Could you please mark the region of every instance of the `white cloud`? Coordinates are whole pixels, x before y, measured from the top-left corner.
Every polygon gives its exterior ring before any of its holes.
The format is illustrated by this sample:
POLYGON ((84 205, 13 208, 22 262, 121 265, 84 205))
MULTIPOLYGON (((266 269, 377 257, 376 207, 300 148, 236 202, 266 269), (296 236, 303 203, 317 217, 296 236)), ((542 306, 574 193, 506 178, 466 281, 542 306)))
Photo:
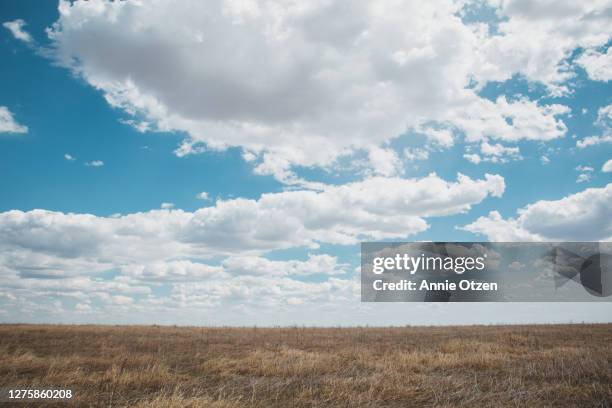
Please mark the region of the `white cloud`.
POLYGON ((208 192, 204 192, 206 191, 202 192, 201 192, 196 195, 196 198, 202 200, 206 201, 209 200, 209 196, 208 192))
POLYGON ((576 183, 580 183, 587 182, 591 180, 591 175, 588 173, 582 173, 581 175, 580 173, 576 180, 576 183))
POLYGON ((451 119, 454 124, 465 133, 466 140, 470 142, 485 141, 489 138, 510 142, 517 142, 523 140, 548 141, 562 137, 566 134, 567 128, 563 121, 556 116, 568 114, 571 110, 566 106, 558 104, 546 105, 541 105, 524 97, 510 101, 503 94, 493 102, 485 99, 467 100, 462 108, 455 111, 451 119))
POLYGON ((609 4, 605 1, 591 0, 577 2, 572 0, 531 2, 520 0, 501 1, 497 0, 489 0, 490 4, 497 8, 497 14, 501 21, 498 26, 498 35, 489 36, 482 46, 481 75, 483 79, 502 81, 509 78, 514 74, 520 74, 533 81, 537 81, 546 85, 552 94, 558 95, 570 91, 565 83, 575 75, 567 60, 576 48, 591 48, 604 46, 609 39, 609 4))
POLYGON ((68 161, 74 161, 77 159, 71 155, 67 153, 65 154, 64 155, 64 159, 68 161))
POLYGON ((140 133, 144 133, 153 129, 150 123, 145 121, 138 121, 131 119, 120 119, 119 122, 127 125, 130 126, 136 130, 140 133))
POLYGON ((22 19, 17 19, 17 20, 5 22, 4 21, 3 26, 9 30, 16 39, 29 43, 32 42, 32 38, 30 34, 23 29, 26 24, 22 19))
POLYGON ((427 160, 429 157, 429 152, 427 149, 419 148, 408 148, 404 149, 404 157, 409 161, 414 161, 427 160))
POLYGON ((519 154, 519 147, 507 147, 500 144, 490 144, 484 141, 481 145, 481 152, 485 155, 498 157, 509 156, 514 156, 519 154))
POLYGON ((468 231, 485 235, 490 241, 540 241, 544 240, 553 241, 612 241, 612 183, 603 188, 591 188, 555 201, 542 200, 518 210, 518 217, 505 219, 495 210, 488 215, 479 218, 474 222, 462 228, 468 231))
POLYGON ((605 53, 594 50, 587 50, 577 59, 577 63, 581 65, 586 71, 590 79, 598 81, 610 81, 612 78, 612 48, 609 47, 605 53))
POLYGON ((100 167, 104 166, 104 162, 100 160, 95 160, 87 162, 86 161, 85 165, 91 167, 100 167))
POLYGON ((395 151, 391 149, 387 149, 374 146, 368 150, 368 158, 374 173, 378 175, 390 177, 401 173, 401 163, 400 159, 395 151))
POLYGON ((577 171, 582 173, 577 176, 576 183, 582 183, 589 182, 592 178, 592 173, 594 172, 594 168, 590 166, 580 165, 579 165, 574 169, 577 171))
POLYGON ((519 148, 517 147, 512 147, 504 146, 500 144, 491 144, 485 141, 480 146, 480 150, 483 156, 483 160, 488 161, 495 163, 504 163, 511 160, 518 160, 522 159, 519 148))
POLYGON ((520 227, 518 221, 514 219, 504 219, 498 211, 492 211, 486 216, 479 217, 475 222, 460 228, 462 229, 477 234, 485 235, 489 241, 505 242, 506 241, 538 241, 542 238, 520 227))
POLYGON ((233 254, 250 255, 277 249, 297 247, 317 247, 320 243, 339 244, 354 244, 363 239, 405 238, 429 228, 425 218, 462 213, 489 196, 500 197, 505 188, 503 177, 488 174, 483 180, 475 180, 459 174, 457 182, 447 182, 433 174, 421 179, 375 178, 340 186, 328 186, 322 191, 289 191, 262 195, 259 200, 239 199, 217 201, 214 206, 202 208, 194 212, 178 210, 153 210, 148 212, 108 217, 37 210, 25 212, 16 210, 0 213, 0 267, 31 274, 60 277, 81 271, 97 272, 129 265, 150 265, 156 262, 172 260, 194 260, 233 254))
POLYGON ((602 166, 602 170, 600 171, 608 173, 611 172, 612 172, 612 159, 610 160, 609 160, 602 166))
POLYGON ((593 172, 594 170, 594 168, 590 166, 580 165, 578 165, 575 169, 576 171, 583 172, 593 172))
POLYGON ((75 310, 79 312, 90 312, 92 309, 90 305, 90 304, 83 303, 79 303, 75 305, 75 310))
POLYGON ((582 140, 577 141, 576 146, 581 149, 591 146, 593 146, 606 143, 612 143, 612 134, 610 135, 594 136, 590 136, 582 139, 582 140))
POLYGON ((291 260, 289 261, 275 261, 257 256, 242 256, 230 257, 223 262, 223 267, 230 273, 237 275, 283 276, 300 276, 316 274, 322 274, 333 275, 345 272, 338 263, 336 257, 325 254, 313 255, 311 253, 306 261, 291 260))
POLYGON ((0 133, 6 132, 7 133, 25 133, 28 131, 28 127, 20 124, 15 121, 12 114, 8 109, 8 108, 4 106, 0 106, 0 133))
POLYGON ((474 164, 479 164, 482 160, 482 159, 479 155, 474 153, 470 154, 467 153, 463 155, 464 158, 474 164))
POLYGON ((174 203, 166 202, 162 202, 160 208, 163 209, 172 209, 174 207, 174 203))
MULTIPOLYGON (((463 4, 439 0, 420 4, 398 0, 393 6, 370 2, 352 6, 339 2, 261 2, 251 8, 236 7, 233 1, 175 2, 159 0, 150 2, 60 2, 60 17, 49 33, 57 52, 56 58, 102 92, 109 103, 147 123, 146 130, 183 130, 189 136, 177 150, 178 155, 231 146, 242 147, 260 174, 273 174, 281 181, 296 181, 289 168, 297 165, 330 168, 338 158, 362 150, 374 156, 392 139, 412 130, 423 133, 433 142, 447 148, 455 142, 455 133, 465 134, 468 140, 479 143, 486 139, 513 142, 521 140, 551 140, 565 135, 567 128, 559 116, 568 113, 568 108, 559 104, 543 105, 525 98, 510 101, 502 95, 495 102, 479 97, 477 91, 489 81, 503 81, 518 73, 557 92, 570 75, 563 63, 572 50, 580 46, 596 47, 607 42, 608 25, 601 5, 593 4, 525 8, 515 1, 495 5, 503 21, 493 36, 484 24, 464 24, 458 14, 463 4)), ((367 161, 377 174, 396 174, 397 169, 376 159, 367 161)))
POLYGON ((594 136, 590 136, 578 141, 577 140, 576 146, 581 149, 586 147, 593 146, 606 143, 612 143, 612 134, 610 135, 594 136))
POLYGON ((406 179, 373 177, 360 182, 337 186, 327 185, 320 191, 288 191, 262 195, 258 200, 240 199, 217 201, 214 206, 191 212, 169 209, 106 217, 38 210, 24 212, 16 210, 0 213, 0 294, 3 304, 25 315, 62 314, 65 299, 80 305, 71 311, 118 316, 128 312, 133 316, 145 311, 198 309, 241 305, 262 306, 332 305, 338 302, 354 302, 359 292, 359 285, 335 256, 311 252, 305 260, 273 260, 261 256, 268 251, 305 246, 315 248, 320 244, 354 244, 363 239, 404 238, 428 228, 426 218, 462 213, 489 196, 500 197, 504 190, 504 179, 496 175, 487 175, 480 181, 459 174, 456 182, 447 182, 432 174, 422 179, 406 179), (301 282, 301 276, 319 274, 316 282, 301 282), (171 294, 159 296, 153 288, 164 286, 171 294), (98 277, 102 272, 118 273, 111 279, 98 277), (59 303, 50 305, 48 299, 60 299, 59 303), (5 296, 5 287, 12 297, 5 296))
POLYGON ((587 137, 577 141, 576 146, 581 149, 591 146, 593 146, 605 143, 612 143, 612 105, 606 105, 608 106, 601 107, 598 111, 598 117, 595 124, 602 129, 602 135, 596 135, 587 137))
POLYGON ((2 276, 3 285, 0 289, 0 302, 14 311, 13 316, 44 316, 64 314, 68 311, 62 303, 67 300, 77 303, 71 310, 81 313, 95 314, 97 318, 110 315, 115 322, 128 313, 132 318, 151 311, 157 321, 160 312, 170 312, 174 323, 187 312, 207 310, 224 315, 225 321, 232 309, 255 308, 259 312, 279 312, 278 307, 301 305, 305 304, 325 308, 333 305, 354 303, 358 298, 359 284, 354 278, 344 279, 328 276, 323 281, 305 282, 293 278, 291 274, 277 274, 277 268, 289 267, 299 274, 302 269, 315 268, 326 274, 339 272, 326 269, 326 265, 336 268, 335 258, 324 255, 311 255, 307 261, 269 261, 270 273, 251 273, 241 274, 241 270, 227 271, 222 267, 182 261, 126 268, 121 269, 124 274, 109 281, 82 277, 66 279, 13 279, 2 276), (153 292, 150 287, 165 286, 169 293, 161 296, 153 292), (175 313, 180 310, 180 317, 175 313))
POLYGON ((542 155, 540 159, 542 163, 542 164, 546 165, 546 164, 550 163, 550 159, 547 156, 543 155, 543 157, 542 155))
POLYGON ((454 138, 453 133, 451 129, 437 129, 429 127, 418 127, 417 131, 425 135, 429 141, 439 145, 446 148, 452 147, 454 144, 454 138))
POLYGON ((501 163, 506 163, 510 161, 518 160, 522 159, 519 148, 507 146, 497 143, 490 143, 485 140, 480 145, 480 154, 475 153, 471 153, 473 146, 469 146, 466 148, 466 152, 463 156, 465 159, 474 164, 478 164, 482 162, 501 163))
POLYGON ((612 105, 608 105, 598 109, 598 114, 597 123, 601 126, 608 129, 612 126, 612 105))
POLYGON ((272 308, 278 312, 280 307, 288 305, 292 306, 305 304, 330 306, 350 300, 354 304, 359 293, 360 285, 354 280, 337 279, 332 277, 322 282, 308 282, 300 281, 286 277, 266 276, 241 275, 225 280, 212 280, 201 282, 175 285, 169 303, 176 307, 200 307, 204 308, 231 303, 246 304, 259 310, 268 310, 272 308))
POLYGON ((130 305, 134 302, 133 298, 121 295, 116 295, 111 298, 113 303, 117 305, 130 305))
POLYGON ((122 267, 122 271, 126 276, 147 282, 166 281, 200 280, 212 277, 223 278, 228 276, 222 267, 218 266, 212 266, 207 264, 194 262, 187 260, 170 260, 168 261, 156 261, 145 265, 137 264, 130 264, 122 267))

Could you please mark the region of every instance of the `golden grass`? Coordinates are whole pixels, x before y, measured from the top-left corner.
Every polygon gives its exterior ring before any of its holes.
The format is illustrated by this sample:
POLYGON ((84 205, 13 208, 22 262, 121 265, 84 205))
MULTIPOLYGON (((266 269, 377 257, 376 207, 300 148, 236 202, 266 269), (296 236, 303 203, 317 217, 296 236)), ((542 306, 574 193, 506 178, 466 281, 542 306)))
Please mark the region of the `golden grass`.
POLYGON ((601 325, 505 326, 370 328, 211 328, 0 325, 0 384, 4 387, 35 388, 71 388, 77 393, 70 406, 207 407, 224 408, 249 406, 258 407, 406 407, 415 406, 448 407, 466 406, 549 407, 610 407, 612 399, 612 324, 601 325))

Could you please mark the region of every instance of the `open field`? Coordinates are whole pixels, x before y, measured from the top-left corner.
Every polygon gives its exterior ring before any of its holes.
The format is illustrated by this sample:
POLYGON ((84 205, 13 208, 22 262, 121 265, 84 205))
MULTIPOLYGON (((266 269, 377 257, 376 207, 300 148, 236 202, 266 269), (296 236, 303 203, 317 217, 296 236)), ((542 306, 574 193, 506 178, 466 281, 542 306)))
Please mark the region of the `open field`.
MULTIPOLYGON (((74 406, 231 407, 278 407, 471 406, 562 406, 575 407, 610 406, 612 399, 612 324, 603 325, 365 328, 213 328, 0 325, 0 386, 26 388, 74 388, 77 397, 69 403, 74 406)), ((50 403, 20 403, 19 406, 54 406, 50 403)))

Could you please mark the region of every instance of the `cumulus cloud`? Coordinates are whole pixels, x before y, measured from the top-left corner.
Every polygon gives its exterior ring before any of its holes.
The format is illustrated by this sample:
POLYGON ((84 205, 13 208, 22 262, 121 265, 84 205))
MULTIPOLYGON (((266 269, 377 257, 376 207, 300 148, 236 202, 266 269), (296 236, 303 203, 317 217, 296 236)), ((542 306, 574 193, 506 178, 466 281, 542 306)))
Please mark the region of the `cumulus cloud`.
POLYGON ((609 39, 610 7, 607 2, 594 0, 577 2, 570 0, 555 1, 549 0, 534 2, 519 0, 500 1, 492 0, 487 2, 496 8, 496 12, 501 21, 498 26, 498 35, 490 36, 483 46, 482 75, 486 79, 501 81, 509 78, 514 74, 520 74, 531 80, 543 83, 555 95, 571 92, 565 82, 575 75, 568 61, 573 51, 578 48, 594 48, 604 46, 609 39))
POLYGON ((209 200, 209 196, 208 192, 203 191, 203 192, 198 193, 196 196, 197 199, 204 200, 204 201, 209 200))
POLYGON ((20 124, 16 122, 8 108, 4 106, 0 106, 0 133, 27 133, 28 127, 20 124))
POLYGON ((601 171, 607 173, 608 173, 612 172, 612 159, 610 160, 608 160, 602 167, 601 171))
POLYGON ((325 254, 310 254, 307 260, 289 260, 285 261, 271 260, 262 256, 250 255, 235 255, 225 258, 221 264, 216 265, 188 260, 173 260, 157 261, 145 264, 133 264, 126 265, 121 268, 124 275, 139 282, 169 282, 215 280, 227 280, 233 277, 246 275, 263 276, 302 276, 318 274, 333 275, 341 274, 346 272, 338 261, 336 257, 325 254))
POLYGON ((565 136, 567 129, 565 123, 556 116, 570 113, 570 109, 566 106, 558 104, 546 105, 541 105, 524 97, 509 101, 503 94, 494 101, 480 99, 465 101, 466 105, 453 113, 452 120, 464 133, 468 142, 486 141, 488 138, 511 142, 517 142, 523 140, 548 141, 565 136))
POLYGON ((32 42, 33 40, 31 36, 28 32, 24 30, 26 24, 24 20, 20 19, 17 19, 13 21, 4 22, 3 25, 6 29, 8 29, 15 38, 21 41, 28 43, 32 42))
POLYGON ((587 50, 577 59, 577 63, 581 65, 586 71, 589 78, 593 80, 606 82, 612 79, 612 48, 608 48, 606 52, 600 52, 596 50, 587 50))
POLYGON ((84 164, 89 167, 100 167, 104 166, 104 162, 101 160, 95 160, 87 162, 84 164))
POLYGON ((608 105, 604 107, 601 107, 598 111, 598 115, 595 125, 602 129, 602 134, 600 135, 589 136, 576 142, 576 146, 581 149, 591 146, 593 146, 605 143, 612 143, 612 105, 608 105))
POLYGON ((258 200, 243 199, 219 200, 212 206, 189 212, 178 210, 160 210, 110 217, 37 210, 25 212, 16 210, 0 213, 0 265, 12 271, 59 277, 81 272, 96 272, 129 265, 151 265, 158 261, 206 259, 222 255, 245 255, 261 253, 275 249, 298 247, 316 247, 320 244, 354 244, 363 239, 404 238, 428 229, 426 218, 461 213, 490 196, 500 197, 505 187, 503 177, 488 174, 480 181, 459 174, 457 182, 448 182, 432 174, 422 179, 375 178, 340 186, 328 186, 322 191, 289 191, 262 195, 258 200))
POLYGON ((484 142, 480 146, 480 151, 483 156, 483 161, 488 161, 494 163, 505 163, 509 161, 522 159, 519 148, 517 147, 510 147, 499 144, 484 142))
POLYGON ((575 169, 576 171, 583 172, 593 172, 594 170, 594 168, 590 166, 582 165, 578 165, 575 169))
POLYGON ((591 136, 584 138, 581 140, 577 141, 576 146, 581 149, 591 146, 593 146, 601 144, 612 143, 612 134, 605 134, 607 135, 595 136, 591 136))
POLYGON ((594 169, 593 167, 589 166, 581 165, 579 165, 574 169, 582 173, 577 176, 576 183, 582 183, 587 182, 591 180, 594 169))
POLYGON ((591 188, 555 201, 542 200, 518 210, 518 217, 504 219, 499 212, 494 211, 485 216, 479 218, 474 222, 461 228, 471 232, 484 235, 492 241, 612 241, 612 183, 602 188, 591 188))
POLYGON ((580 46, 595 47, 606 43, 608 27, 604 4, 586 2, 527 7, 520 1, 492 2, 502 20, 496 34, 491 34, 485 24, 466 24, 460 19, 461 3, 441 0, 418 4, 401 0, 390 6, 370 2, 357 5, 333 1, 298 3, 215 1, 178 3, 159 0, 148 2, 60 2, 58 20, 49 32, 58 60, 103 93, 109 103, 134 116, 135 123, 148 123, 139 130, 185 131, 188 137, 176 152, 180 155, 232 146, 241 147, 261 174, 274 174, 280 181, 294 181, 290 169, 293 165, 331 167, 339 157, 363 150, 372 158, 367 163, 376 174, 397 174, 397 168, 385 160, 382 168, 379 154, 393 155, 384 147, 388 141, 413 130, 444 148, 454 145, 457 132, 477 144, 487 139, 510 142, 521 140, 549 140, 564 136, 567 129, 561 117, 570 111, 560 104, 545 105, 523 98, 510 100, 503 96, 492 102, 479 96, 477 91, 489 81, 504 81, 517 74, 546 85, 552 92, 561 92, 571 73, 564 63, 572 50, 580 46))
POLYGON ((412 161, 427 160, 429 157, 429 150, 421 148, 407 148, 405 149, 404 150, 404 156, 408 161, 412 161))
POLYGON ((479 164, 482 160, 482 159, 479 154, 473 153, 467 153, 462 156, 465 158, 465 159, 474 164, 479 164))
MULTIPOLYGON (((354 303, 358 297, 360 286, 354 278, 342 279, 331 276, 322 281, 306 282, 294 278, 288 274, 278 274, 278 268, 288 267, 298 272, 306 268, 333 266, 335 258, 322 255, 314 255, 305 261, 275 261, 252 259, 249 265, 262 265, 268 261, 269 273, 262 269, 255 272, 239 269, 226 271, 223 266, 214 266, 187 261, 171 261, 149 265, 133 265, 122 269, 123 275, 110 280, 87 277, 52 279, 16 279, 12 276, 3 275, 0 290, 0 300, 4 306, 14 309, 19 316, 65 315, 71 311, 67 304, 76 303, 72 309, 79 313, 85 312, 98 316, 113 316, 114 321, 128 314, 133 318, 140 315, 152 313, 159 319, 158 313, 173 313, 172 321, 176 324, 177 312, 212 310, 223 314, 225 323, 230 310, 256 307, 259 312, 281 311, 277 307, 304 305, 327 307, 342 302, 346 305, 354 303), (151 289, 163 285, 167 292, 161 297, 151 289)), ((277 314, 275 322, 279 322, 277 314)))
POLYGON ((74 308, 77 312, 81 312, 85 313, 86 312, 90 312, 92 309, 90 305, 91 304, 83 303, 77 303, 74 308))
POLYGON ((481 151, 484 155, 491 156, 495 158, 514 157, 519 156, 520 152, 518 147, 507 147, 500 144, 490 144, 484 141, 481 145, 481 151))
POLYGON ((387 149, 374 146, 369 149, 368 154, 368 158, 374 173, 378 175, 390 177, 398 175, 401 171, 401 162, 399 157, 395 151, 391 149, 387 149))
POLYGON ((223 263, 225 270, 234 275, 250 275, 273 276, 300 276, 318 274, 324 274, 331 275, 345 273, 338 261, 336 257, 325 254, 309 255, 306 261, 293 260, 285 261, 275 261, 259 256, 237 256, 226 259, 223 263))
POLYGON ((473 152, 473 146, 467 146, 466 152, 462 157, 474 164, 478 164, 482 162, 499 163, 506 163, 510 161, 521 160, 520 148, 507 146, 497 143, 490 143, 484 140, 480 145, 480 154, 473 152))
POLYGON ((139 121, 131 119, 120 119, 119 122, 129 126, 133 128, 139 132, 140 133, 144 133, 152 129, 151 124, 145 121, 139 121))
POLYGON ((136 279, 148 282, 162 281, 166 282, 188 280, 200 280, 212 277, 222 278, 228 276, 222 267, 209 265, 204 263, 200 263, 187 260, 169 260, 167 261, 157 261, 146 264, 129 264, 122 267, 122 272, 127 276, 136 279))
POLYGON ((308 282, 291 279, 287 277, 240 275, 227 280, 212 280, 201 282, 175 285, 169 299, 164 303, 169 306, 194 308, 199 307, 206 308, 230 302, 268 308, 272 307, 293 306, 304 304, 329 306, 344 301, 350 300, 353 305, 359 294, 360 286, 358 282, 353 280, 339 279, 332 277, 323 282, 308 282))
POLYGON ((77 159, 71 155, 67 153, 65 154, 64 155, 64 159, 67 161, 74 161, 77 159))
POLYGON ((430 142, 441 146, 447 148, 454 146, 454 135, 452 130, 443 128, 439 129, 428 127, 418 127, 416 130, 420 133, 424 134, 430 142))
POLYGON ((576 146, 581 149, 591 146, 593 146, 601 144, 612 143, 612 134, 605 134, 607 135, 595 136, 589 136, 578 141, 577 140, 576 146))
POLYGON ((291 306, 355 301, 359 287, 346 265, 339 263, 335 256, 312 252, 321 244, 354 244, 364 239, 404 238, 428 229, 427 218, 462 213, 489 196, 500 197, 505 189, 503 177, 489 174, 479 181, 460 174, 453 183, 432 174, 421 179, 409 179, 374 177, 344 185, 326 185, 321 191, 299 190, 265 194, 256 200, 246 199, 218 200, 215 205, 190 212, 170 208, 108 217, 40 210, 24 211, 14 210, 0 213, 0 296, 4 304, 26 315, 61 313, 66 304, 81 304, 72 309, 76 312, 121 314, 155 310, 170 310, 242 304, 276 306, 291 306), (305 260, 274 260, 264 256, 270 250, 310 246, 311 252, 305 260), (313 282, 302 281, 304 275, 321 275, 313 282), (165 288, 165 296, 155 295, 156 287, 165 288))
POLYGON ((582 183, 590 181, 592 176, 588 173, 581 173, 583 174, 579 174, 576 180, 576 183, 582 183))

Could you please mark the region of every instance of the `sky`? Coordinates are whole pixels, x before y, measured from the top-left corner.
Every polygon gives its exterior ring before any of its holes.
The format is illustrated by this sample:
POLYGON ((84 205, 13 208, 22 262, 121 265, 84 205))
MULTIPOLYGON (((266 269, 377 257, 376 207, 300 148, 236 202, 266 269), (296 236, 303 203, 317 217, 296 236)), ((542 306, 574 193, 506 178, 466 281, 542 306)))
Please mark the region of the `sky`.
POLYGON ((375 325, 610 321, 610 303, 382 304, 359 302, 359 242, 366 241, 612 241, 612 52, 611 48, 612 1, 440 1, 417 2, 263 1, 102 1, 50 2, 8 0, 0 3, 0 322, 19 322, 223 325, 375 325))

